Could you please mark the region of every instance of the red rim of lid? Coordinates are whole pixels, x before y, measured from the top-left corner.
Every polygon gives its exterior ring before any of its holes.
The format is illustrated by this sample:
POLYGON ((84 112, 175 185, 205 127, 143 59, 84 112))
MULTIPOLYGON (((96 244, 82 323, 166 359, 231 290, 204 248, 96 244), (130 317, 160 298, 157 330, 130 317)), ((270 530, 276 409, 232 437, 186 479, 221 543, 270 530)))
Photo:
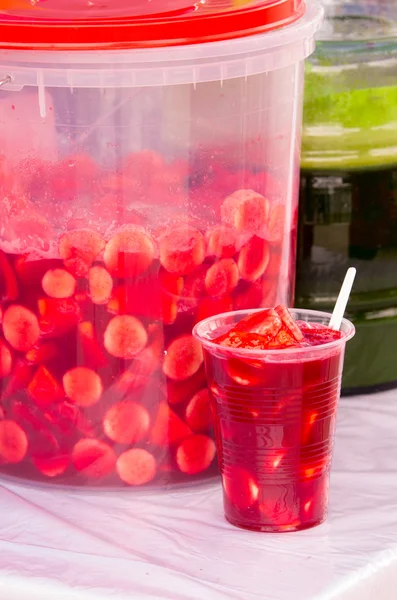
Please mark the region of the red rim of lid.
POLYGON ((117 49, 161 47, 194 44, 218 41, 252 35, 279 28, 298 20, 305 13, 305 0, 198 0, 131 0, 53 0, 3 0, 0 16, 0 49, 57 50, 117 49))

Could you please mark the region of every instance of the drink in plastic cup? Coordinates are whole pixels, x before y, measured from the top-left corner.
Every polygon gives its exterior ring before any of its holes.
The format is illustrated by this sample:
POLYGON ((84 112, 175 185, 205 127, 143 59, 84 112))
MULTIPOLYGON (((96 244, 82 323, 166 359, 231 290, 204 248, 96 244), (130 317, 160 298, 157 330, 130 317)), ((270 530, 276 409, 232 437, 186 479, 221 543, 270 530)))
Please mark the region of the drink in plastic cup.
MULTIPOLYGON (((272 532, 294 531, 318 525, 327 518, 329 480, 335 429, 336 413, 339 399, 345 347, 346 343, 355 333, 354 325, 344 318, 342 322, 340 339, 312 346, 261 350, 220 346, 212 341, 228 331, 243 318, 258 311, 253 310, 229 312, 205 319, 196 326, 193 333, 203 345, 206 371, 211 398, 219 462, 223 485, 225 517, 231 523, 242 528, 272 532)), ((296 321, 327 325, 331 315, 320 311, 291 309, 291 313, 296 321)))

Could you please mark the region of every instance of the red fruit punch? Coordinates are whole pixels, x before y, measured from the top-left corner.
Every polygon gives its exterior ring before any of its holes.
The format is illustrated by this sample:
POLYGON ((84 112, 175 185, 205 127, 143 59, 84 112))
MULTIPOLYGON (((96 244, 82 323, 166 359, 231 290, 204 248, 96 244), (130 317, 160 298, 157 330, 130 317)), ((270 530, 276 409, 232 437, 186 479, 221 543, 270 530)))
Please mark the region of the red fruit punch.
MULTIPOLYGON (((242 169, 223 148, 203 148, 182 160, 146 149, 119 157, 116 172, 110 159, 102 166, 78 147, 72 156, 24 159, 11 164, 0 156, 0 185, 5 208, 0 216, 0 358, 1 422, 7 422, 0 437, 0 467, 16 477, 81 486, 124 486, 159 485, 211 476, 216 470, 211 413, 201 345, 191 334, 194 324, 207 317, 239 308, 264 307, 269 296, 283 302, 285 286, 279 285, 279 270, 285 272, 283 239, 290 235, 282 203, 284 185, 276 181, 269 188, 267 175, 259 164, 242 169)), ((272 314, 254 329, 231 333, 225 345, 257 349, 292 338, 292 344, 299 344, 282 318, 272 314)), ((262 374, 255 361, 245 364, 230 361, 225 374, 229 382, 241 382, 247 393, 262 374)), ((319 424, 305 434, 309 440, 319 424)), ((312 379, 322 376, 319 368, 312 379)))
MULTIPOLYGON (((328 498, 327 494, 337 407, 342 373, 344 341, 342 333, 321 324, 324 320, 324 313, 319 313, 320 323, 297 322, 285 306, 279 305, 274 309, 248 312, 237 324, 232 322, 239 314, 231 313, 210 318, 195 326, 194 333, 203 345, 217 447, 223 483, 225 516, 233 525, 254 530, 280 532, 307 528, 319 524, 326 518, 328 498), (230 330, 217 337, 216 331, 225 331, 227 323, 230 330), (214 350, 214 343, 220 346, 214 350)), ((190 451, 195 458, 193 436, 181 443, 175 458, 180 469, 188 468, 190 451)), ((193 431, 199 431, 200 421, 194 418, 194 405, 199 402, 201 392, 191 400, 186 409, 186 418, 193 431)), ((352 336, 345 322, 346 339, 352 336)), ((306 316, 310 319, 316 313, 309 310, 306 316)))

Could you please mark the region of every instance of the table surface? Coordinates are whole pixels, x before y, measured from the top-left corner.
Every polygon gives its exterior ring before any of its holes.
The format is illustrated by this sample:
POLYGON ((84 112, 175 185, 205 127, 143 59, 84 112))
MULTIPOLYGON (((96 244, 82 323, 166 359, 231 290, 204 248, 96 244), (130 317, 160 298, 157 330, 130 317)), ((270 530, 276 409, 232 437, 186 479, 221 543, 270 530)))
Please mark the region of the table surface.
POLYGON ((252 533, 234 528, 224 521, 219 484, 168 493, 111 492, 101 493, 36 489, 3 482, 0 487, 2 515, 0 530, 0 600, 9 600, 176 600, 321 600, 335 598, 342 600, 397 600, 397 390, 373 395, 342 399, 339 411, 336 444, 331 481, 330 514, 327 522, 314 529, 296 533, 276 534, 252 533))

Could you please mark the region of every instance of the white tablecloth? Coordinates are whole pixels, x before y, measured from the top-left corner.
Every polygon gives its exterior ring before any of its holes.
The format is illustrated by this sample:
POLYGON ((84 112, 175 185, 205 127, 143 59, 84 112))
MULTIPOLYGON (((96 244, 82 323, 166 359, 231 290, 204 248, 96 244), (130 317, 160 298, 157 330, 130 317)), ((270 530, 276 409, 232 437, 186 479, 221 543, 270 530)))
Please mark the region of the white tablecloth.
POLYGON ((5 600, 171 600, 321 600, 336 598, 343 600, 397 600, 397 391, 341 400, 331 486, 330 513, 327 523, 308 531, 278 535, 246 532, 232 527, 223 520, 221 493, 217 485, 165 494, 129 493, 81 493, 36 489, 3 482, 0 488, 0 599, 5 600))

